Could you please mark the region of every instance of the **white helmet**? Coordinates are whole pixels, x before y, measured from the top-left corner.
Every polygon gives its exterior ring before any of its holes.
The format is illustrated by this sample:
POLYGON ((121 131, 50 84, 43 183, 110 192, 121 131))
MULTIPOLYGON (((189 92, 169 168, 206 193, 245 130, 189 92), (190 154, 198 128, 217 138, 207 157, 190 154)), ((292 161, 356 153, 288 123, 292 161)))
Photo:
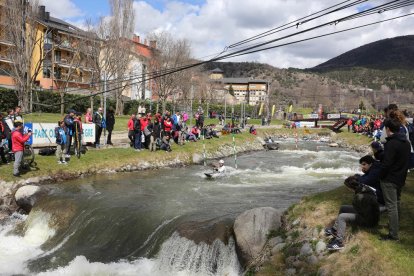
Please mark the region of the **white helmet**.
POLYGON ((219 163, 220 164, 224 164, 224 160, 220 160, 219 163))

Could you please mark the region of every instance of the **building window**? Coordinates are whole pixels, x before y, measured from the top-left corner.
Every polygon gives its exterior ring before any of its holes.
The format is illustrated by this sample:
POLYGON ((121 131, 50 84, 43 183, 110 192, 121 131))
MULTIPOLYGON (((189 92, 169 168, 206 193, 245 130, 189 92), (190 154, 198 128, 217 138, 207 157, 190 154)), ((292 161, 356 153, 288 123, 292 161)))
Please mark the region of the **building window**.
POLYGON ((55 61, 60 62, 61 60, 61 51, 56 51, 55 54, 55 61))
POLYGON ((51 66, 44 66, 43 69, 43 77, 46 78, 50 78, 51 76, 51 66))
POLYGON ((46 29, 44 39, 44 44, 50 44, 50 46, 53 42, 52 38, 52 34, 49 30, 49 33, 46 29))

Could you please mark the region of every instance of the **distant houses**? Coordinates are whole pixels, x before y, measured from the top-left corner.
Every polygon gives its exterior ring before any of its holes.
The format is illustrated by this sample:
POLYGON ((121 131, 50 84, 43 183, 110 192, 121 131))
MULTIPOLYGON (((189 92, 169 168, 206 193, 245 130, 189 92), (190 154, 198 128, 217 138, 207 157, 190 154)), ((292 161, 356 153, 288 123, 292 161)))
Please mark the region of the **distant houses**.
POLYGON ((225 97, 227 93, 231 93, 234 97, 237 104, 242 103, 246 103, 253 106, 262 103, 264 103, 268 100, 269 82, 270 81, 264 80, 245 78, 225 78, 224 73, 219 67, 210 71, 209 74, 210 82, 215 84, 215 94, 221 94, 217 97, 221 98, 225 97))

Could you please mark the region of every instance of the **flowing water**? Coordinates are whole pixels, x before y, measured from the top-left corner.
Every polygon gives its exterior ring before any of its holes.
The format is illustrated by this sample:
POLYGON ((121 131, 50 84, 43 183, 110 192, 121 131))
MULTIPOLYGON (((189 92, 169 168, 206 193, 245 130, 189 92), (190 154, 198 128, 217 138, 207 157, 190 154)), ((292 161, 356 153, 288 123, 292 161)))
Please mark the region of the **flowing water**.
POLYGON ((234 169, 234 158, 225 159, 228 168, 226 177, 212 180, 206 179, 203 173, 209 169, 197 166, 89 177, 48 186, 51 190, 50 194, 36 205, 28 216, 15 214, 6 224, 0 226, 0 275, 20 274, 41 275, 238 275, 242 273, 235 249, 235 242, 230 230, 236 216, 242 212, 251 208, 267 206, 284 209, 306 195, 339 187, 346 177, 358 171, 358 158, 357 154, 327 147, 315 142, 300 142, 298 151, 292 142, 285 141, 280 151, 256 152, 239 156, 237 160, 238 170, 234 169))

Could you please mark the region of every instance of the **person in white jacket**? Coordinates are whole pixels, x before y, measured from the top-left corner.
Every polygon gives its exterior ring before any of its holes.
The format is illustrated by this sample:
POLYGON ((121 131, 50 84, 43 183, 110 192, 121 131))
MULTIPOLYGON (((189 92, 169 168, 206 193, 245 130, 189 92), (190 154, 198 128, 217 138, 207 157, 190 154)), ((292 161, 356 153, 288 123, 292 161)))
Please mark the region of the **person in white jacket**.
POLYGON ((226 171, 226 167, 224 165, 224 160, 220 160, 219 162, 219 166, 215 168, 215 172, 216 171, 220 173, 225 173, 226 171))

